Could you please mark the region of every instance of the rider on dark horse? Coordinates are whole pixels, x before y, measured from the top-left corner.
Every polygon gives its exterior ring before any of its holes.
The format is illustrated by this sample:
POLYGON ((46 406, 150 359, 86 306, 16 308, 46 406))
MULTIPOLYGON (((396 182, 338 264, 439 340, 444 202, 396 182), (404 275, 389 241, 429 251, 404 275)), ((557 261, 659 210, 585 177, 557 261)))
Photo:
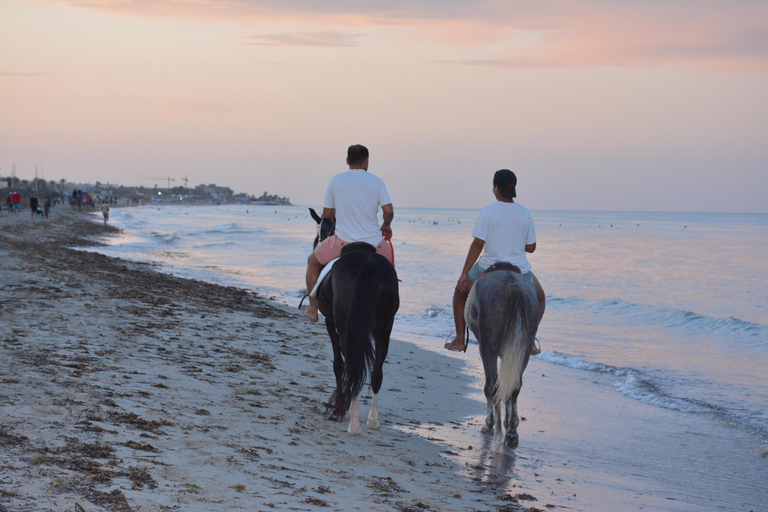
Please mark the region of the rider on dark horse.
MULTIPOLYGON (((393 207, 383 180, 368 172, 369 156, 368 149, 361 145, 349 146, 346 162, 349 167, 348 171, 335 175, 330 181, 327 188, 324 202, 323 219, 336 219, 335 234, 323 240, 309 257, 306 275, 307 294, 313 289, 323 268, 331 261, 339 257, 344 246, 354 242, 365 242, 373 246, 377 252, 393 262, 392 247, 389 242, 392 237, 391 223, 394 216, 393 207), (383 213, 383 222, 379 227, 377 215, 380 206, 383 213)), ((308 306, 302 307, 302 313, 313 322, 318 321, 318 303, 316 297, 310 297, 308 306)))
POLYGON ((456 338, 445 344, 445 348, 454 351, 466 351, 467 343, 465 336, 465 317, 464 313, 467 297, 475 281, 495 262, 508 262, 518 267, 525 278, 533 282, 539 304, 539 321, 543 315, 545 307, 545 294, 539 282, 531 271, 531 266, 526 257, 526 253, 533 253, 536 248, 536 236, 532 216, 526 208, 514 201, 517 180, 515 175, 511 170, 503 169, 495 173, 493 181, 493 192, 497 201, 487 206, 481 211, 472 234, 474 238, 470 246, 462 272, 454 292, 453 304, 456 338))

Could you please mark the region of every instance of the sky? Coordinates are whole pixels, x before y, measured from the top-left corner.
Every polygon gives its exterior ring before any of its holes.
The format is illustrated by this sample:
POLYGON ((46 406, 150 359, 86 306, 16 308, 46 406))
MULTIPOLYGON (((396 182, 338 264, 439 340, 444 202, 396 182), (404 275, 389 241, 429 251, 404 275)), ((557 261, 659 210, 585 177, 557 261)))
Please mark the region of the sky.
POLYGON ((369 171, 384 179, 394 206, 479 208, 493 201, 491 177, 498 168, 511 168, 518 176, 518 201, 530 209, 725 212, 768 212, 768 0, 369 0, 0 0, 0 176, 31 178, 153 186, 179 185, 216 184, 259 196, 263 191, 289 197, 293 203, 320 207, 330 176, 345 170, 346 147, 360 142, 371 150, 369 171))

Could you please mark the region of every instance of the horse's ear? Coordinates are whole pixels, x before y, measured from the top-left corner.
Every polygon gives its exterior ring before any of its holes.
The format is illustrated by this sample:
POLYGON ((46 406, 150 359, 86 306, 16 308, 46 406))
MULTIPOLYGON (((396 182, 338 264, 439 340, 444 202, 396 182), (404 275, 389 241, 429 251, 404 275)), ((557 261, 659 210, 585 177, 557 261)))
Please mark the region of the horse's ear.
POLYGON ((310 214, 315 221, 319 224, 320 223, 322 219, 313 208, 309 208, 310 214))

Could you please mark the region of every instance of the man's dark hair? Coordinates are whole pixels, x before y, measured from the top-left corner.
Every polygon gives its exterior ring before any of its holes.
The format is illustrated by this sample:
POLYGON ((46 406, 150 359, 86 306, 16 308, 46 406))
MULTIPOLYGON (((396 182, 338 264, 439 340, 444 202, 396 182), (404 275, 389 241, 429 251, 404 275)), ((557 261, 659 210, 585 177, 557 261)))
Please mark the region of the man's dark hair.
POLYGON ((369 151, 365 146, 357 144, 349 147, 347 157, 349 165, 353 165, 354 166, 362 164, 369 156, 369 151))

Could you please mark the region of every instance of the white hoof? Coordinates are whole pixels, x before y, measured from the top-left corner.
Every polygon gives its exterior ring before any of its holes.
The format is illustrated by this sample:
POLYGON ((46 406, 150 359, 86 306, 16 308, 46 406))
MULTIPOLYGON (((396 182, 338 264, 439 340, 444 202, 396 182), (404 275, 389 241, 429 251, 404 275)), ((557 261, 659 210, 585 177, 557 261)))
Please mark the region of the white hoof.
POLYGON ((367 425, 368 429, 372 429, 375 430, 379 429, 380 425, 378 419, 372 419, 368 418, 367 425))
POLYGON ((500 435, 494 435, 491 445, 491 451, 494 453, 498 454, 503 453, 503 448, 502 439, 500 435))
POLYGON ((349 426, 348 431, 348 433, 353 435, 357 435, 361 434, 361 426, 359 421, 352 421, 349 426))

